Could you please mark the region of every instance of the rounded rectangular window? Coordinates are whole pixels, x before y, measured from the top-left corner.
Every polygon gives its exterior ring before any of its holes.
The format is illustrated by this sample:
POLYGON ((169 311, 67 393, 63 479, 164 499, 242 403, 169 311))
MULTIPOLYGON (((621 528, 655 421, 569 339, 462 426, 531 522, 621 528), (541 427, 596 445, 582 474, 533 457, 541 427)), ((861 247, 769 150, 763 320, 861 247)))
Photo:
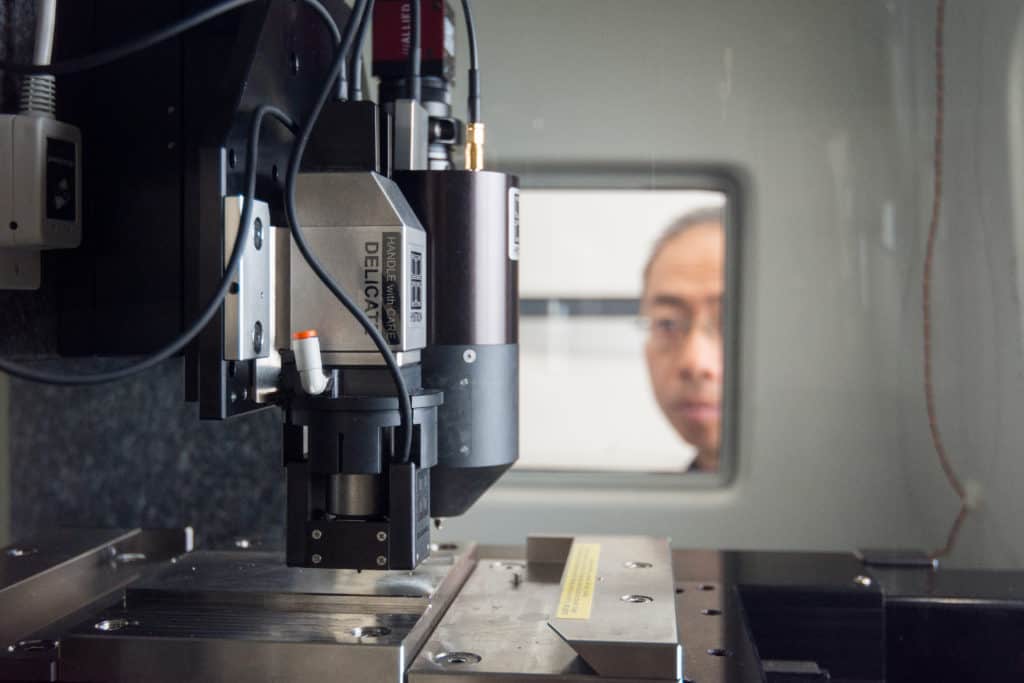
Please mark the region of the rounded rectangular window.
POLYGON ((691 480, 720 484, 734 471, 734 395, 736 210, 730 184, 713 178, 680 178, 677 187, 644 189, 640 181, 554 177, 524 175, 521 199, 520 327, 520 470, 570 470, 584 472, 633 472, 692 475, 691 480))

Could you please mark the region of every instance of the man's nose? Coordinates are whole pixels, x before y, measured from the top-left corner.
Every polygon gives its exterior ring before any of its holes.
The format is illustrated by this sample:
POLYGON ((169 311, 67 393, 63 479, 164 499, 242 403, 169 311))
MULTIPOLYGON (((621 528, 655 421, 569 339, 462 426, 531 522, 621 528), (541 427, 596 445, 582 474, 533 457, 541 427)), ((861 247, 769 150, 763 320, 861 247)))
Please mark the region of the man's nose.
POLYGON ((702 331, 699 327, 695 326, 686 333, 676 353, 676 362, 677 370, 682 378, 688 381, 708 381, 716 379, 718 373, 716 360, 721 351, 718 347, 720 342, 702 331))

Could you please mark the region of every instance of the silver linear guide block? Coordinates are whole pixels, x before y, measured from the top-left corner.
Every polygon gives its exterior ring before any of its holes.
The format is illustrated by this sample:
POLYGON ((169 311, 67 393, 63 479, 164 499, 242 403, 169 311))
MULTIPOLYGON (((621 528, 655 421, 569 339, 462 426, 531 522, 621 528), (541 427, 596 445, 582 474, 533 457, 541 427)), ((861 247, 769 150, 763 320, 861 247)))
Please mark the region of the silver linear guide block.
MULTIPOLYGON (((401 192, 391 180, 373 173, 323 173, 301 175, 297 186, 297 213, 310 248, 321 265, 373 322, 399 358, 400 363, 415 362, 426 343, 427 290, 426 234, 401 192)), ((293 242, 290 257, 290 326, 287 335, 278 336, 283 343, 294 331, 317 329, 326 363, 334 364, 384 364, 374 344, 357 320, 343 307, 309 267, 293 242)))
MULTIPOLYGON (((253 208, 249 238, 246 243, 244 253, 235 276, 236 287, 232 287, 224 302, 224 359, 242 361, 268 357, 273 347, 274 274, 273 270, 275 245, 270 223, 269 208, 266 202, 256 201, 253 208)), ((230 259, 240 224, 244 201, 243 197, 235 196, 224 199, 224 247, 225 267, 230 259)))

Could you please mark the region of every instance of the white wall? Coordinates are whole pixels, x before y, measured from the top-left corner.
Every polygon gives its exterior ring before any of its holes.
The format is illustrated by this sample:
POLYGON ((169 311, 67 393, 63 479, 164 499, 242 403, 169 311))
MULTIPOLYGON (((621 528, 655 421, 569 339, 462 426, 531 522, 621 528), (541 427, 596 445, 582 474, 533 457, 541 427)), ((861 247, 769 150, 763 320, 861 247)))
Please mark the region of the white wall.
MULTIPOLYGON (((866 546, 938 547, 957 508, 931 455, 921 395, 920 274, 930 185, 932 1, 568 0, 477 0, 490 160, 525 165, 559 162, 648 164, 653 179, 661 166, 703 162, 734 164, 748 176, 742 245, 738 480, 732 488, 715 492, 578 489, 562 479, 554 490, 504 482, 462 519, 449 522, 447 535, 519 542, 528 531, 624 531, 669 534, 679 546, 811 549, 848 549, 866 546)), ((985 482, 987 511, 967 526, 960 563, 1021 564, 1020 458, 1014 452, 1024 440, 1016 413, 1022 393, 1019 297, 1015 253, 1023 242, 1014 231, 1006 143, 1010 47, 1020 53, 1018 2, 956 0, 950 9, 950 197, 936 276, 939 407, 951 449, 968 474, 985 482)), ((567 430, 601 430, 600 424, 566 424, 567 430)))

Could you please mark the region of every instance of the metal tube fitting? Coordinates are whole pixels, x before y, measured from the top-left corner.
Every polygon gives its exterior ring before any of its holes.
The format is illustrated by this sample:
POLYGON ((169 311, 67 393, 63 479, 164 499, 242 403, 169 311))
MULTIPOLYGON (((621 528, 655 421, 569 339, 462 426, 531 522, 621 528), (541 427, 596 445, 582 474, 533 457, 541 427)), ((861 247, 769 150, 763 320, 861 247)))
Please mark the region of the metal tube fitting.
POLYGON ((484 169, 485 124, 481 122, 477 122, 467 124, 465 154, 465 169, 471 171, 480 171, 484 169))

